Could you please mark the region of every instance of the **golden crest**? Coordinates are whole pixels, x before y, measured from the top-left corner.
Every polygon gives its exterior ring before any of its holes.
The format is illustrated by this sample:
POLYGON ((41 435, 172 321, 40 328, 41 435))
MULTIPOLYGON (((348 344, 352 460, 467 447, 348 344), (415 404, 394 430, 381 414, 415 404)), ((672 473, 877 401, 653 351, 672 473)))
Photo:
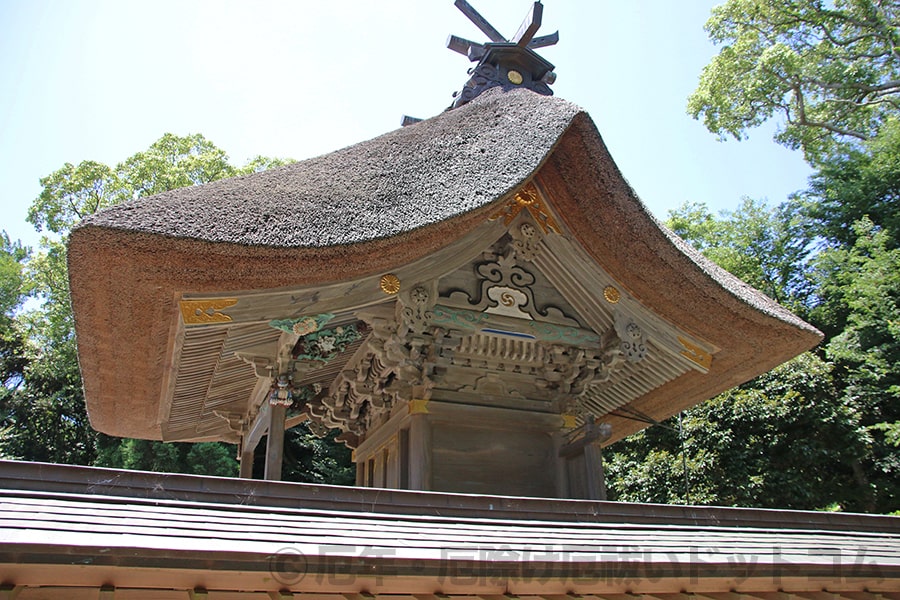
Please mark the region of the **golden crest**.
POLYGON ((561 415, 563 420, 562 429, 573 429, 577 427, 577 415, 565 413, 561 415))
POLYGON ((408 414, 412 415, 419 414, 428 414, 427 403, 428 405, 429 400, 425 399, 415 399, 413 400, 409 400, 408 405, 408 414))

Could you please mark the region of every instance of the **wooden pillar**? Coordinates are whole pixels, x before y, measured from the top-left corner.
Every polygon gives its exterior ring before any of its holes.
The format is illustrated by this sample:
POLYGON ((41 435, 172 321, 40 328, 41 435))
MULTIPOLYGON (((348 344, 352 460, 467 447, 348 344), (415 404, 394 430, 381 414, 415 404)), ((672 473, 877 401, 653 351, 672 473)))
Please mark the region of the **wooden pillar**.
POLYGON ((584 454, 586 471, 588 499, 597 500, 606 500, 606 492, 604 470, 601 451, 599 447, 593 444, 589 444, 584 447, 584 454))
POLYGON ((365 487, 365 467, 366 461, 363 459, 359 459, 356 450, 352 450, 351 459, 356 468, 355 477, 355 485, 358 487, 365 487))
POLYGON ((248 447, 246 437, 242 439, 240 455, 240 466, 239 477, 243 479, 249 479, 253 477, 253 467, 255 451, 255 447, 248 447))
POLYGON ((432 432, 427 409, 427 400, 410 400, 409 405, 410 421, 408 442, 409 452, 408 460, 409 468, 408 474, 409 480, 409 490, 432 490, 432 432))
POLYGON ((557 498, 567 498, 571 497, 568 473, 568 461, 565 457, 561 456, 560 451, 566 440, 562 432, 551 433, 553 445, 555 471, 555 489, 557 498))
POLYGON ((285 431, 285 420, 287 407, 283 405, 270 406, 270 419, 266 451, 266 458, 264 479, 268 480, 281 480, 283 456, 283 451, 285 431))

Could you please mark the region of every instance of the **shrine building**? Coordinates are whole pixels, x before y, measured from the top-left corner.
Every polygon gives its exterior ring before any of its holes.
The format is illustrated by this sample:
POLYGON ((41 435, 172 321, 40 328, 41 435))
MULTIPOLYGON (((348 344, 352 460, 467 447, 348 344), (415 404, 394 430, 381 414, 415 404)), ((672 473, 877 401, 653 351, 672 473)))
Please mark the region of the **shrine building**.
POLYGON ((503 37, 463 0, 455 3, 492 40, 482 45, 452 36, 449 45, 475 63, 468 81, 445 112, 341 150, 272 170, 172 191, 111 207, 86 218, 71 234, 68 250, 71 296, 90 424, 108 435, 174 442, 222 441, 234 444, 241 461, 241 480, 17 463, 0 464, 5 517, 0 532, 0 597, 218 598, 431 599, 451 597, 622 600, 899 600, 900 588, 900 524, 895 517, 610 503, 605 501, 602 447, 766 372, 817 344, 822 334, 775 302, 704 258, 655 219, 627 183, 586 111, 552 95, 553 66, 535 52, 558 36, 536 37, 543 7, 535 2, 515 36, 503 37), (280 483, 284 431, 303 422, 321 436, 337 428, 356 465, 356 486, 348 488, 280 483), (253 456, 265 439, 265 480, 253 480, 253 456))

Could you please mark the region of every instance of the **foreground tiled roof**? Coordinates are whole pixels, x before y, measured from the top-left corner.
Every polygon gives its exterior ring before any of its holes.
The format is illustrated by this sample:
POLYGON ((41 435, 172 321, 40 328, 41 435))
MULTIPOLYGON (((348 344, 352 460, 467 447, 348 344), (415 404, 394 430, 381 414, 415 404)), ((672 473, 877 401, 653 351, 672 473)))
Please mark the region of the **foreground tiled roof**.
POLYGON ((826 590, 831 594, 820 599, 877 600, 876 592, 893 599, 900 590, 900 518, 786 511, 689 507, 460 495, 302 485, 6 462, 0 464, 0 571, 5 582, 26 591, 38 585, 65 585, 72 589, 116 588, 116 598, 129 597, 128 590, 233 592, 327 594, 424 595, 439 594, 540 596, 689 593, 724 600, 734 591, 767 600, 780 590, 801 600, 826 590))

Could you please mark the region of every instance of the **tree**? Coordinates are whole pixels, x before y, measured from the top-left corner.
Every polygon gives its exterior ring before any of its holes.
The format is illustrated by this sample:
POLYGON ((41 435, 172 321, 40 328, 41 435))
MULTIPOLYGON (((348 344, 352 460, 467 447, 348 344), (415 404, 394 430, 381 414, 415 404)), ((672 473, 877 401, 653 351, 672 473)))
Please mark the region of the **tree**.
POLYGON ((15 317, 26 295, 26 283, 24 273, 24 264, 30 253, 30 249, 22 246, 20 242, 12 242, 6 232, 2 231, 0 235, 0 377, 3 385, 0 389, 0 398, 12 393, 20 386, 27 363, 24 350, 25 343, 24 334, 15 317))
POLYGON ((340 442, 336 442, 335 438, 339 431, 332 431, 326 438, 320 438, 309 429, 308 422, 304 422, 286 432, 284 448, 284 461, 282 475, 284 480, 299 482, 342 485, 352 485, 355 481, 355 469, 352 463, 350 450, 340 442))
MULTIPOLYGON (((802 313, 827 334, 818 354, 808 353, 748 383, 716 397, 684 413, 684 457, 676 423, 671 420, 617 443, 607 450, 610 495, 621 501, 686 502, 684 464, 687 468, 691 502, 748 506, 890 512, 900 508, 900 407, 900 251, 891 232, 865 219, 852 226, 853 246, 837 243, 813 244, 820 226, 811 227, 801 218, 809 207, 792 200, 772 209, 745 199, 738 209, 713 216, 704 205, 685 205, 670 214, 669 225, 719 265, 802 313)), ((857 182, 862 193, 881 184, 874 168, 869 182, 857 182)))
POLYGON ((862 219, 855 226, 857 240, 853 247, 837 247, 825 251, 816 260, 816 275, 820 281, 822 300, 812 314, 833 333, 825 348, 828 358, 832 360, 840 376, 842 397, 859 411, 861 418, 860 424, 870 439, 870 447, 864 458, 867 476, 866 485, 870 490, 873 505, 892 502, 895 510, 900 500, 900 456, 892 435, 900 425, 900 248, 889 248, 890 235, 888 231, 878 228, 870 220, 862 219))
POLYGON ((40 180, 42 192, 30 207, 27 219, 39 232, 46 230, 62 237, 83 218, 101 209, 121 202, 130 198, 114 170, 107 165, 89 160, 80 163, 77 167, 68 162, 56 171, 40 180))
POLYGON ((25 351, 26 340, 22 329, 15 319, 16 312, 20 307, 25 295, 25 285, 23 265, 30 252, 18 242, 12 242, 4 230, 0 235, 0 376, 2 383, 0 390, 0 418, 4 423, 0 428, 0 458, 16 458, 15 451, 11 448, 15 442, 16 430, 7 417, 12 406, 16 403, 28 363, 25 351))
POLYGON ((42 191, 31 207, 27 219, 40 231, 45 232, 38 252, 31 254, 4 235, 0 258, 0 303, 4 312, 0 324, 0 349, 5 387, 0 392, 0 454, 31 460, 226 475, 235 475, 237 464, 228 447, 220 444, 172 445, 140 440, 121 440, 98 435, 90 426, 85 409, 76 349, 66 267, 66 241, 69 231, 88 215, 111 205, 180 187, 197 184, 286 164, 288 160, 258 156, 242 167, 231 166, 225 152, 199 134, 180 136, 167 134, 142 151, 113 167, 91 160, 65 165, 41 180, 42 191), (38 300, 37 307, 19 310, 26 295, 38 300))
POLYGON ((773 209, 745 199, 737 210, 714 217, 703 205, 686 205, 671 214, 670 226, 712 260, 800 314, 824 331, 825 341, 820 348, 684 413, 684 460, 679 439, 670 421, 609 448, 610 492, 619 499, 684 502, 683 464, 687 464, 693 502, 761 506, 891 512, 900 508, 900 337, 900 121, 900 4, 873 0, 729 0, 714 10, 706 29, 722 50, 704 70, 698 87, 689 100, 689 111, 720 137, 742 138, 748 129, 778 115, 783 120, 776 139, 789 147, 800 148, 816 170, 807 189, 773 209))
POLYGON ((810 179, 809 189, 797 195, 795 200, 801 211, 809 220, 815 234, 822 237, 829 245, 851 247, 855 244, 857 231, 855 224, 865 218, 892 236, 888 243, 893 247, 900 247, 900 118, 890 118, 877 135, 860 146, 824 159, 810 179))
POLYGON ((712 41, 723 48, 702 71, 698 87, 688 99, 688 112, 721 137, 743 138, 748 130, 778 115, 782 121, 775 140, 791 148, 801 148, 812 163, 828 154, 836 144, 855 143, 874 137, 888 117, 900 108, 900 4, 887 0, 730 0, 715 8, 705 27, 712 41))
POLYGON ((113 438, 108 436, 101 436, 99 454, 94 464, 98 466, 137 470, 187 473, 231 477, 236 476, 238 471, 238 463, 234 455, 234 447, 221 443, 168 443, 146 440, 113 438))
MULTIPOLYGON (((850 510, 862 510, 870 507, 870 497, 859 479, 859 456, 867 453, 868 437, 859 427, 859 413, 836 397, 830 364, 809 352, 748 383, 686 411, 683 421, 691 503, 700 504, 808 509, 835 507, 850 510)), ((654 427, 609 448, 607 455, 611 496, 619 500, 651 502, 685 502, 686 497, 677 420, 671 419, 659 427, 654 427)))
POLYGON ((184 136, 165 134, 145 151, 137 153, 116 167, 116 174, 130 197, 138 198, 156 194, 174 189, 207 183, 235 175, 238 170, 229 164, 227 154, 200 134, 184 136))

